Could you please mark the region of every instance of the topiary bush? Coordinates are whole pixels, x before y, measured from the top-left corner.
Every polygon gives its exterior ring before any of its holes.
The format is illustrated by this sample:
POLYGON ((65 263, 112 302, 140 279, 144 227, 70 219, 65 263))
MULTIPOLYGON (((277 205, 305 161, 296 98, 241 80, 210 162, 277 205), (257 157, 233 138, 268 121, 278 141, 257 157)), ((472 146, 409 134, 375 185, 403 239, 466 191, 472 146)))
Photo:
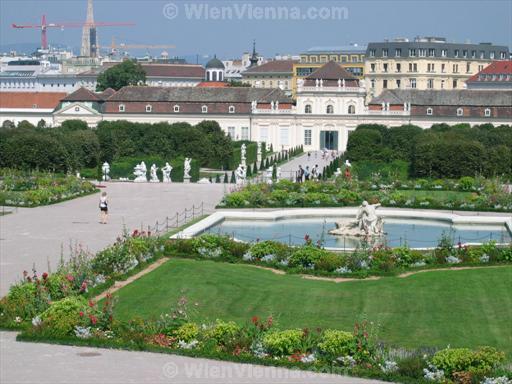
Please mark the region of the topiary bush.
POLYGON ((325 330, 318 345, 319 350, 328 360, 333 360, 341 356, 348 356, 352 355, 355 347, 354 342, 355 339, 352 333, 339 330, 331 330, 327 329, 329 330, 325 330))
POLYGON ((274 355, 280 356, 284 356, 293 354, 293 353, 301 350, 302 341, 303 335, 303 331, 299 329, 289 329, 291 330, 277 331, 279 330, 271 331, 264 335, 262 343, 265 349, 270 353, 274 355))

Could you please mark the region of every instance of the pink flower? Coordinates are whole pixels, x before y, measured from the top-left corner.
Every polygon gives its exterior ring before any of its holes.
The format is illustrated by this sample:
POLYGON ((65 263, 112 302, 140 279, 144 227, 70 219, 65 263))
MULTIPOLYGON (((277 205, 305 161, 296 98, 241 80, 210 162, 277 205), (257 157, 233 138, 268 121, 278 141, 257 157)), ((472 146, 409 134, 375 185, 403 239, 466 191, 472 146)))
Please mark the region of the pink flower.
POLYGON ((74 281, 74 277, 70 274, 68 274, 67 276, 66 274, 66 279, 70 282, 74 281))
POLYGON ((42 274, 42 277, 45 281, 48 277, 48 274, 49 273, 45 272, 42 274))

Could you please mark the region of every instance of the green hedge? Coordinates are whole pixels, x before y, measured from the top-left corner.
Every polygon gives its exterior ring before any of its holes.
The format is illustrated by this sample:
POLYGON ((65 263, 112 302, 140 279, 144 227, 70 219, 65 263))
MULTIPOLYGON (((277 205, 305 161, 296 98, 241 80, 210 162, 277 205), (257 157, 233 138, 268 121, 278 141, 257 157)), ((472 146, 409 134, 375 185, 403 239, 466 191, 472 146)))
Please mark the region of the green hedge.
MULTIPOLYGON (((257 148, 258 144, 256 142, 246 141, 238 141, 233 143, 233 151, 232 155, 227 164, 227 169, 236 169, 241 162, 241 148, 242 144, 246 144, 246 163, 253 165, 257 160, 257 148)), ((262 159, 265 159, 267 156, 266 148, 266 144, 262 142, 262 159)))

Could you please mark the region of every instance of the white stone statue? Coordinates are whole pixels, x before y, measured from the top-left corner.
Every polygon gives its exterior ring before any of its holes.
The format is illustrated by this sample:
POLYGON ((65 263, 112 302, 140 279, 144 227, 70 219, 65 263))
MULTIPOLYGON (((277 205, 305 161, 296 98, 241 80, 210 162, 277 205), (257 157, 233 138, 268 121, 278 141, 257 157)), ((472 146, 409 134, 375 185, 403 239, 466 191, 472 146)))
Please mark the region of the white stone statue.
POLYGON ((277 180, 280 180, 281 178, 281 169, 282 168, 278 167, 277 166, 276 175, 277 180))
POLYGON ((160 182, 158 178, 157 173, 158 167, 154 164, 153 164, 150 169, 150 182, 153 183, 158 183, 160 182))
POLYGON ((343 79, 342 82, 342 87, 345 88, 346 82, 345 84, 345 79, 343 79))
POLYGON ((142 163, 138 164, 134 167, 134 171, 133 173, 135 177, 134 183, 135 182, 147 182, 147 175, 146 177, 147 170, 146 166, 144 162, 140 162, 142 163))
POLYGON ((271 101, 270 105, 272 112, 275 108, 275 106, 274 101, 271 101))
POLYGON ((102 166, 102 179, 103 181, 107 181, 110 180, 110 175, 109 177, 110 170, 110 166, 108 162, 104 162, 102 166))
POLYGON ((258 166, 262 159, 262 144, 263 143, 259 142, 257 144, 257 158, 258 166))
POLYGON ((344 164, 346 167, 350 168, 352 165, 348 159, 347 158, 344 164))
POLYGON ((381 204, 370 204, 364 200, 362 204, 359 208, 355 221, 344 221, 336 222, 336 229, 330 230, 329 233, 334 235, 358 237, 379 237, 384 235, 383 226, 384 223, 381 217, 377 215, 376 210, 381 204))
POLYGON ((297 82, 297 86, 300 88, 304 86, 304 79, 298 79, 297 82))
POLYGON ((245 167, 246 165, 246 147, 245 143, 241 145, 241 165, 245 167))
POLYGON ((257 101, 255 100, 254 99, 251 103, 251 111, 254 112, 256 111, 257 107, 257 101))
POLYGON ((166 164, 163 168, 162 166, 161 170, 163 175, 163 182, 166 183, 170 183, 172 182, 171 177, 171 172, 173 168, 167 161, 166 164))
POLYGON ((341 87, 341 79, 338 79, 337 83, 338 87, 341 87))
POLYGON ((279 101, 276 101, 275 104, 275 110, 279 110, 279 101))
POLYGON ((320 87, 323 87, 323 79, 320 79, 319 83, 320 87))
POLYGON ((246 172, 245 165, 244 167, 241 163, 235 171, 236 184, 238 185, 242 185, 245 184, 246 176, 246 172))
POLYGON ((186 157, 184 163, 184 180, 187 179, 189 180, 191 178, 190 174, 191 168, 191 160, 193 159, 186 157))
POLYGON ((315 82, 315 87, 318 87, 319 85, 319 79, 316 79, 315 82))

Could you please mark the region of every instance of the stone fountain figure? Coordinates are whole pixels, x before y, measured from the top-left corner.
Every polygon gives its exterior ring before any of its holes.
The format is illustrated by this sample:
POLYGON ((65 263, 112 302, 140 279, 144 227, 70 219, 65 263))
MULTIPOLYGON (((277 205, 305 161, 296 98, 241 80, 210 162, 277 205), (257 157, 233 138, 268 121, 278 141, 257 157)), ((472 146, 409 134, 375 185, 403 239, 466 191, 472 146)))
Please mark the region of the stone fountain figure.
POLYGON ((158 167, 155 165, 157 164, 153 164, 150 169, 150 182, 153 183, 158 183, 160 182, 158 178, 157 173, 158 167))
POLYGON ((134 183, 135 182, 147 182, 147 175, 146 177, 147 169, 145 164, 143 160, 140 164, 138 164, 134 167, 134 171, 133 173, 135 177, 134 183))
POLYGON ((246 167, 246 147, 245 143, 241 145, 241 165, 245 167, 246 167))
POLYGON ((235 175, 236 183, 238 185, 244 185, 246 180, 246 170, 245 168, 241 163, 235 171, 235 175))
POLYGON ((190 183, 191 175, 190 177, 191 165, 191 161, 192 159, 187 157, 184 161, 184 175, 183 179, 184 183, 190 183))
POLYGON ((110 170, 110 166, 108 162, 104 162, 102 166, 102 180, 105 181, 111 180, 110 179, 110 174, 109 176, 110 170))
POLYGON ((355 221, 343 222, 344 221, 336 222, 336 229, 330 230, 329 233, 335 235, 359 237, 380 236, 379 237, 384 235, 383 226, 384 223, 381 217, 377 215, 376 210, 381 204, 370 204, 364 200, 362 204, 359 208, 355 221))
POLYGON ((161 170, 163 175, 163 182, 166 183, 170 183, 172 182, 171 177, 171 172, 173 168, 167 161, 166 164, 163 168, 162 166, 161 170))

